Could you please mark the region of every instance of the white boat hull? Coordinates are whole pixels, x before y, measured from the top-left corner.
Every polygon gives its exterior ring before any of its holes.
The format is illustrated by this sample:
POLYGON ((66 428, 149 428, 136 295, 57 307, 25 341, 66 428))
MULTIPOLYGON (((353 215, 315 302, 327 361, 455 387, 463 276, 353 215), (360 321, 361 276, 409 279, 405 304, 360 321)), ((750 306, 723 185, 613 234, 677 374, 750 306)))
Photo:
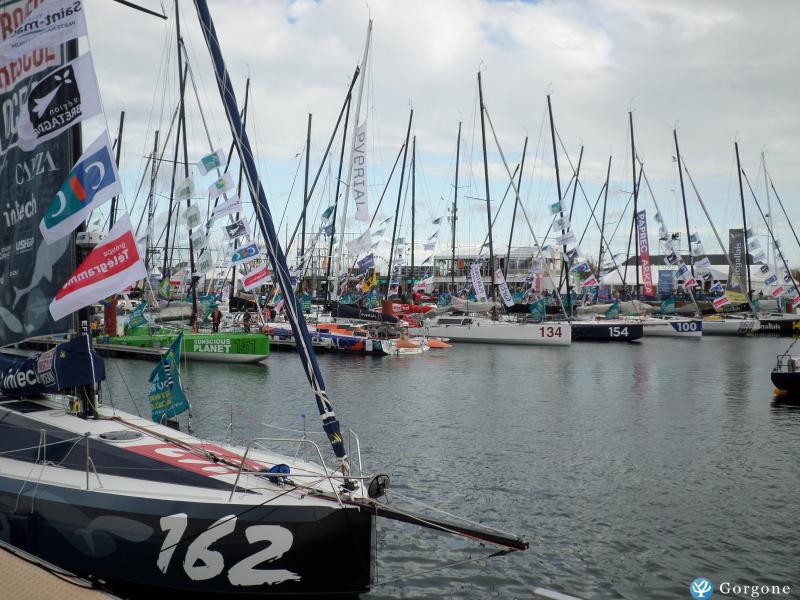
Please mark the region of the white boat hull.
POLYGON ((697 339, 702 337, 703 331, 703 321, 700 319, 668 319, 649 318, 645 319, 641 319, 644 335, 648 337, 669 337, 692 338, 697 339))
POLYGON ((741 336, 750 335, 758 332, 760 328, 760 324, 759 320, 751 318, 737 319, 703 319, 703 326, 704 335, 721 336, 741 336))
POLYGON ((571 344, 571 326, 567 323, 543 323, 539 324, 492 321, 488 319, 473 319, 470 324, 438 324, 434 321, 423 328, 411 330, 413 334, 447 338, 452 342, 459 342, 493 344, 565 346, 571 344))

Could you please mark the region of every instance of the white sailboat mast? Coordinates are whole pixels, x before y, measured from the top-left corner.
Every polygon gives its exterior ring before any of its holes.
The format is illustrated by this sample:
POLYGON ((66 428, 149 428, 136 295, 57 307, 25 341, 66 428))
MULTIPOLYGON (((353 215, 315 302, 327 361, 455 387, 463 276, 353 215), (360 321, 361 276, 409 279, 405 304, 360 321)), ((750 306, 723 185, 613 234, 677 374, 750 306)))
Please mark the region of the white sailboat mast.
POLYGON ((339 287, 338 283, 343 271, 343 255, 348 202, 353 171, 352 158, 355 150, 358 127, 360 123, 360 112, 363 94, 364 85, 366 78, 366 71, 371 41, 371 35, 373 22, 371 18, 368 23, 365 47, 361 65, 361 75, 356 103, 354 118, 354 124, 352 132, 351 150, 348 168, 348 174, 345 187, 340 225, 339 229, 340 237, 338 252, 338 264, 336 270, 336 277, 333 283, 333 290, 331 296, 334 300, 338 298, 339 287))

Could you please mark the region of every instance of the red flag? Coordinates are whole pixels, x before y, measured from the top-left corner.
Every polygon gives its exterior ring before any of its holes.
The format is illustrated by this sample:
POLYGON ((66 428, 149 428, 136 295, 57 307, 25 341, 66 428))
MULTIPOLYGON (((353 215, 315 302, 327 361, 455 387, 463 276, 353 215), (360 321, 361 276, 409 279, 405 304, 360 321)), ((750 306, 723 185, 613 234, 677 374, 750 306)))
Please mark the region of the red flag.
POLYGON ((58 320, 72 312, 120 292, 137 281, 147 277, 146 270, 138 251, 128 215, 124 215, 116 223, 104 241, 94 248, 54 298, 49 308, 54 320, 58 320))

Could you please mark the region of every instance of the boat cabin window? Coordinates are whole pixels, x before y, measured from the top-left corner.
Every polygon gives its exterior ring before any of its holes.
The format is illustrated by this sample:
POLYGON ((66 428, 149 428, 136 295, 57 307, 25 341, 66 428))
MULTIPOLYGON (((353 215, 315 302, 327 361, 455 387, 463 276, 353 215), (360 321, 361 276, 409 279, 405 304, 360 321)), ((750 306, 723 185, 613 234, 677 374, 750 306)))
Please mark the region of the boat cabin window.
POLYGON ((472 324, 472 320, 469 318, 454 318, 439 318, 437 324, 442 325, 468 325, 472 324))

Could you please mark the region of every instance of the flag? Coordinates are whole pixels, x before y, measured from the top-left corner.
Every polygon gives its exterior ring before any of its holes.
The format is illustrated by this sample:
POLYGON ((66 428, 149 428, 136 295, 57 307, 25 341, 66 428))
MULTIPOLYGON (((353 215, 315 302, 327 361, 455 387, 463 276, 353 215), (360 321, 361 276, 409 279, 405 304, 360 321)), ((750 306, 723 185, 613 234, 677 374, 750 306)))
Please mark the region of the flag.
POLYGON ((249 291, 257 287, 268 284, 272 281, 272 278, 268 267, 264 266, 253 270, 245 274, 244 275, 242 281, 243 288, 245 291, 249 291))
POLYGON ((130 328, 140 327, 149 324, 144 314, 147 304, 143 300, 131 313, 127 321, 127 326, 130 328))
POLYGON ((210 219, 212 223, 218 219, 225 216, 242 211, 242 204, 238 195, 233 195, 228 201, 215 207, 212 212, 211 219, 210 219))
POLYGON ((253 242, 238 249, 231 257, 231 265, 245 264, 257 258, 259 254, 259 249, 256 243, 253 242))
POLYGON ((695 244, 690 250, 690 255, 696 257, 702 256, 706 254, 704 247, 702 243, 695 244))
POLYGON ((356 127, 354 135, 351 162, 351 188, 356 206, 355 219, 362 222, 369 222, 370 218, 368 206, 366 170, 367 165, 366 150, 367 142, 366 121, 356 127))
POLYGON ((195 263, 195 276, 202 276, 209 272, 213 267, 213 263, 209 249, 205 249, 200 255, 195 263))
POLYGON ((562 217, 556 218, 554 222, 556 229, 566 230, 570 229, 571 224, 569 218, 566 216, 562 217))
POLYGON ((758 249, 758 250, 752 253, 751 256, 753 263, 758 263, 763 262, 766 260, 766 256, 763 250, 762 249, 758 249))
POLYGON ((530 314, 539 316, 540 318, 544 318, 546 315, 546 303, 545 299, 539 299, 529 305, 529 310, 530 314))
POLYGON ((574 233, 570 231, 563 235, 556 237, 555 242, 559 245, 565 245, 578 243, 576 237, 574 233))
POLYGON ((328 225, 326 225, 323 229, 323 233, 328 237, 330 237, 334 232, 334 224, 332 223, 328 225))
POLYGON ((683 278, 689 271, 689 267, 684 264, 680 264, 682 265, 677 269, 676 274, 676 278, 679 279, 683 278))
POLYGON ((724 288, 720 282, 715 283, 709 287, 709 291, 713 293, 717 292, 721 292, 725 289, 724 288))
POLYGON ((360 272, 366 272, 369 268, 374 267, 374 256, 371 252, 370 254, 366 256, 357 262, 358 270, 360 272))
POLYGON ((761 273, 766 275, 766 274, 770 272, 771 270, 770 266, 767 264, 763 264, 765 265, 761 265, 759 269, 761 273))
POLYGON ((177 185, 174 191, 174 195, 178 201, 183 201, 191 199, 195 192, 195 188, 193 180, 191 177, 185 179, 177 185))
POLYGON ((442 221, 442 217, 437 217, 439 218, 435 218, 432 222, 432 224, 437 225, 441 223, 442 221))
POLYGON ((599 283, 597 279, 592 275, 587 279, 581 282, 580 285, 581 288, 588 287, 594 287, 599 285, 599 283))
POLYGON ((584 261, 569 269, 576 271, 580 273, 586 273, 590 272, 591 268, 588 262, 584 261))
POLYGON ((783 286, 779 286, 777 287, 771 291, 770 295, 774 298, 776 298, 787 293, 783 286))
MULTIPOLYGON (((4 40, 0 46, 0 56, 9 59, 14 59, 39 48, 58 46, 72 39, 87 35, 87 32, 82 0, 48 0, 46 4, 42 5, 31 11, 23 21, 14 25, 14 29, 7 32, 4 40)), ((8 11, 8 25, 11 29, 11 14, 16 18, 17 9, 8 11)), ((5 34, 5 22, 3 28, 5 34)))
POLYGON ((195 229, 199 227, 202 223, 202 217, 200 209, 198 205, 191 205, 185 210, 184 216, 187 226, 191 229, 195 229))
POLYGON ((509 289, 504 277, 502 270, 498 268, 495 272, 495 282, 497 283, 499 292, 504 303, 508 308, 514 305, 513 297, 509 289))
POLYGON ((247 224, 244 220, 240 219, 232 224, 225 225, 224 227, 226 235, 229 240, 232 240, 245 235, 249 237, 251 235, 249 228, 247 224))
POLYGON ((150 385, 149 396, 151 407, 151 414, 153 422, 160 422, 166 417, 174 417, 190 408, 181 385, 180 370, 181 346, 183 342, 183 333, 181 331, 161 360, 151 373, 149 380, 150 385))
POLYGON ((778 282, 778 276, 775 274, 773 274, 768 277, 764 279, 764 285, 767 286, 775 284, 778 282))
POLYGON ((620 311, 620 306, 619 302, 613 302, 605 312, 605 317, 609 319, 615 319, 619 317, 620 311))
POLYGON ((169 301, 171 296, 171 283, 169 277, 164 277, 161 281, 159 286, 158 293, 158 298, 164 300, 169 301))
POLYGON ((473 263, 470 268, 470 275, 473 287, 475 291, 476 295, 479 299, 486 299, 487 297, 484 286, 482 281, 480 268, 480 264, 476 263, 473 263))
POLYGON ((712 302, 714 309, 718 311, 723 307, 731 303, 729 299, 723 295, 712 302))
POLYGON ((76 124, 101 113, 101 104, 92 59, 91 52, 87 52, 46 75, 33 86, 19 108, 20 112, 17 123, 18 142, 21 149, 27 151, 33 150, 39 143, 56 137, 76 124))
POLYGON ((691 287, 695 287, 697 284, 697 280, 693 277, 690 276, 684 281, 682 285, 683 289, 687 289, 691 287))
POLYGON ((711 263, 707 256, 702 258, 694 263, 695 268, 705 270, 711 269, 711 263))
POLYGON ((330 219, 335 209, 335 206, 329 206, 322 214, 322 219, 325 220, 330 219))
POLYGON ((725 297, 732 303, 741 303, 739 304, 747 303, 748 297, 744 293, 728 289, 725 292, 725 297))
POLYGON ((94 248, 56 295, 48 308, 55 321, 75 311, 109 296, 120 292, 137 281, 147 277, 146 269, 139 255, 129 217, 126 213, 116 223, 103 242, 94 248))
POLYGON ((552 204, 551 203, 550 208, 551 214, 557 214, 561 212, 562 211, 561 202, 557 202, 552 204))
POLYGON ((419 292, 424 292, 428 286, 432 286, 434 283, 434 278, 432 275, 420 280, 413 285, 413 290, 419 292))
POLYGON ((226 173, 221 177, 208 186, 208 192, 211 199, 215 199, 224 194, 234 189, 234 183, 230 173, 226 173))
POLYGON ((192 243, 193 249, 196 254, 207 248, 207 239, 203 228, 196 228, 190 235, 190 239, 192 243))
POLYGON ((670 266, 674 266, 680 262, 682 262, 680 258, 676 253, 672 252, 664 257, 664 263, 670 266))
POLYGON ((689 237, 691 243, 700 243, 700 238, 698 233, 691 233, 689 237))
POLYGON ((209 154, 202 157, 198 163, 198 168, 202 176, 207 175, 211 170, 218 169, 226 162, 226 157, 223 149, 220 148, 209 154))
POLYGON ((103 204, 114 196, 120 194, 122 190, 107 134, 103 132, 87 149, 71 169, 65 181, 57 193, 40 223, 39 228, 46 243, 51 244, 69 234, 85 220, 90 212, 103 204))

